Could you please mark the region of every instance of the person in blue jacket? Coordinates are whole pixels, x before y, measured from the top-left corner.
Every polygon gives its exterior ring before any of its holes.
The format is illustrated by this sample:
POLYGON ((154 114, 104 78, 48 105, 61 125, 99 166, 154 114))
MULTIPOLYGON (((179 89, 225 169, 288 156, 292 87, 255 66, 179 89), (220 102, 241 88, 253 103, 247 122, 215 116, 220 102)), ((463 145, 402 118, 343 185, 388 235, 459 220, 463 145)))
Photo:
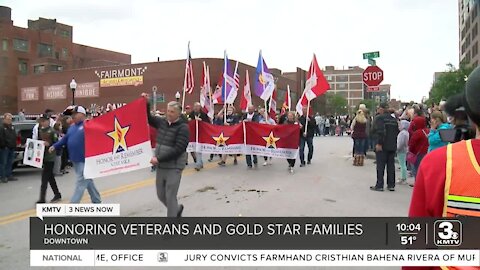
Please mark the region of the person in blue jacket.
POLYGON ((92 203, 101 203, 101 197, 92 179, 85 179, 84 175, 85 159, 85 139, 84 122, 86 118, 86 111, 84 107, 80 106, 76 106, 73 111, 74 125, 70 126, 65 136, 59 141, 49 148, 50 153, 61 148, 66 145, 68 149, 69 158, 73 163, 76 176, 76 185, 74 193, 70 203, 80 203, 80 202, 86 188, 91 198, 92 203))
POLYGON ((440 134, 439 130, 447 129, 451 129, 452 128, 451 124, 446 121, 446 116, 440 111, 434 111, 431 115, 431 122, 430 120, 431 127, 430 132, 428 136, 428 140, 429 144, 428 152, 430 152, 436 149, 446 145, 449 143, 447 142, 443 142, 440 136, 440 134))

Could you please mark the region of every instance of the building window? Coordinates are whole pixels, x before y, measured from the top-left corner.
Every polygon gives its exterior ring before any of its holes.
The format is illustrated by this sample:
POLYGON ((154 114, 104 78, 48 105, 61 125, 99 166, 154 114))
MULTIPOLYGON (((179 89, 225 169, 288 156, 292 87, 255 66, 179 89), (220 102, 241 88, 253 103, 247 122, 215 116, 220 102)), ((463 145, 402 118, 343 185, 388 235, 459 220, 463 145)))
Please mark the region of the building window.
POLYGON ((41 43, 39 43, 37 47, 38 55, 40 57, 49 57, 53 56, 53 49, 52 45, 41 43))
POLYGON ((50 71, 53 72, 63 71, 63 66, 57 65, 51 65, 50 67, 50 71))
POLYGON ((363 83, 350 83, 349 85, 349 89, 362 89, 363 87, 363 83))
POLYGON ((475 58, 477 56, 478 52, 478 42, 479 41, 475 42, 472 48, 472 58, 475 58))
POLYGON ((348 80, 348 75, 339 75, 336 77, 337 81, 338 82, 347 82, 348 80))
POLYGON ((1 57, 0 60, 0 72, 3 72, 7 70, 8 66, 8 57, 1 57))
POLYGON ((45 65, 37 65, 35 66, 34 67, 34 73, 37 74, 44 73, 45 71, 45 65))
POLYGON ((17 51, 28 52, 28 42, 27 40, 19 39, 13 39, 13 49, 17 51))
POLYGON ((330 88, 328 89, 332 90, 335 90, 335 84, 330 84, 330 88))
POLYGON ((28 73, 28 62, 25 60, 20 59, 18 64, 19 72, 22 75, 27 75, 28 73))
POLYGON ((352 82, 362 82, 362 75, 350 75, 349 77, 349 81, 352 82))
POLYGON ((478 33, 478 24, 476 23, 472 29, 472 35, 471 33, 472 39, 475 39, 478 33))
POLYGON ((60 30, 60 36, 62 37, 69 38, 71 35, 70 31, 66 30, 60 30))
POLYGON ((2 42, 2 49, 3 51, 7 51, 8 49, 8 41, 7 39, 3 39, 2 42))
POLYGON ((68 58, 68 49, 66 48, 62 48, 62 58, 64 59, 68 58))
POLYGON ((344 83, 338 83, 337 85, 338 87, 337 88, 341 90, 344 89, 346 89, 346 84, 344 83))
POLYGON ((333 80, 333 76, 331 75, 327 75, 327 79, 328 81, 332 81, 333 80))

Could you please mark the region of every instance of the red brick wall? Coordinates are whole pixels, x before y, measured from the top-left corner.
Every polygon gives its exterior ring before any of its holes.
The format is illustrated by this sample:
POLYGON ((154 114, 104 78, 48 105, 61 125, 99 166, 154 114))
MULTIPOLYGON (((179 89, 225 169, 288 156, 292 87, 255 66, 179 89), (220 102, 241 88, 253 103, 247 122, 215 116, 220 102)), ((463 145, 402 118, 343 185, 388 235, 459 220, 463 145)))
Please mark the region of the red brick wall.
MULTIPOLYGON (((139 85, 104 87, 100 87, 99 92, 99 97, 83 98, 76 98, 76 104, 80 104, 88 108, 93 104, 104 106, 109 103, 127 103, 139 97, 142 92, 152 93, 152 87, 156 85, 158 89, 157 94, 164 94, 165 98, 165 103, 158 103, 157 108, 165 111, 168 101, 175 100, 175 93, 178 91, 182 94, 185 66, 185 60, 180 60, 176 61, 158 62, 139 64, 115 66, 100 68, 92 68, 79 70, 75 70, 39 75, 31 75, 23 77, 18 83, 18 94, 20 97, 22 88, 34 87, 38 87, 39 91, 39 101, 23 101, 19 100, 18 105, 21 108, 27 108, 27 113, 39 113, 48 108, 61 111, 72 102, 72 94, 68 86, 73 76, 78 84, 82 83, 99 82, 100 78, 95 73, 107 70, 143 67, 147 67, 143 75, 143 84, 139 85), (66 99, 48 100, 43 100, 43 87, 48 86, 65 84, 67 88, 66 99)), ((210 73, 212 88, 216 85, 223 71, 223 59, 212 59, 194 59, 193 62, 195 82, 195 87, 194 92, 190 95, 186 94, 186 105, 191 105, 199 100, 203 60, 210 68, 210 73)), ((236 105, 237 109, 240 101, 240 97, 243 93, 243 89, 245 77, 245 69, 249 70, 251 88, 255 106, 263 105, 263 101, 254 95, 254 89, 255 67, 240 63, 239 65, 240 83, 240 90, 236 100, 236 105)), ((277 84, 279 90, 286 90, 289 83, 292 92, 297 92, 297 82, 287 78, 279 77, 277 84)), ((280 108, 284 100, 277 100, 277 107, 280 108)), ((235 62, 232 60, 231 65, 234 66, 235 62)), ((296 100, 291 103, 296 105, 296 100)))

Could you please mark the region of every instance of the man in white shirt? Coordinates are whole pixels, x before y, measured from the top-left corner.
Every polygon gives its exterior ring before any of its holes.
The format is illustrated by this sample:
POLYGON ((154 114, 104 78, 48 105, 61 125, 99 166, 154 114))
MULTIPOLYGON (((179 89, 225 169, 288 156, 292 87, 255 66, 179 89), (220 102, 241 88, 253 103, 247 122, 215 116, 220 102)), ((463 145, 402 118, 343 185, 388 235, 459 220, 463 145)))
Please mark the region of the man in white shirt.
POLYGON ((317 132, 318 136, 321 136, 322 134, 322 130, 321 126, 322 118, 318 112, 315 117, 315 119, 317 127, 316 134, 317 132))

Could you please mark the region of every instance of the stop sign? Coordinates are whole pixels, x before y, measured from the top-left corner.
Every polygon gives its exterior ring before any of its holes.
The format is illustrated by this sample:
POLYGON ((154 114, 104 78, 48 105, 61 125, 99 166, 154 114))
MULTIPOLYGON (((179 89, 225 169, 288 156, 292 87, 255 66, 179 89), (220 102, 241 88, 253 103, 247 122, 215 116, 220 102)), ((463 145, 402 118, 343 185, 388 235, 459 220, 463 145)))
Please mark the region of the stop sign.
POLYGON ((369 66, 363 73, 363 83, 370 87, 378 86, 383 80, 383 71, 377 66, 369 66))

